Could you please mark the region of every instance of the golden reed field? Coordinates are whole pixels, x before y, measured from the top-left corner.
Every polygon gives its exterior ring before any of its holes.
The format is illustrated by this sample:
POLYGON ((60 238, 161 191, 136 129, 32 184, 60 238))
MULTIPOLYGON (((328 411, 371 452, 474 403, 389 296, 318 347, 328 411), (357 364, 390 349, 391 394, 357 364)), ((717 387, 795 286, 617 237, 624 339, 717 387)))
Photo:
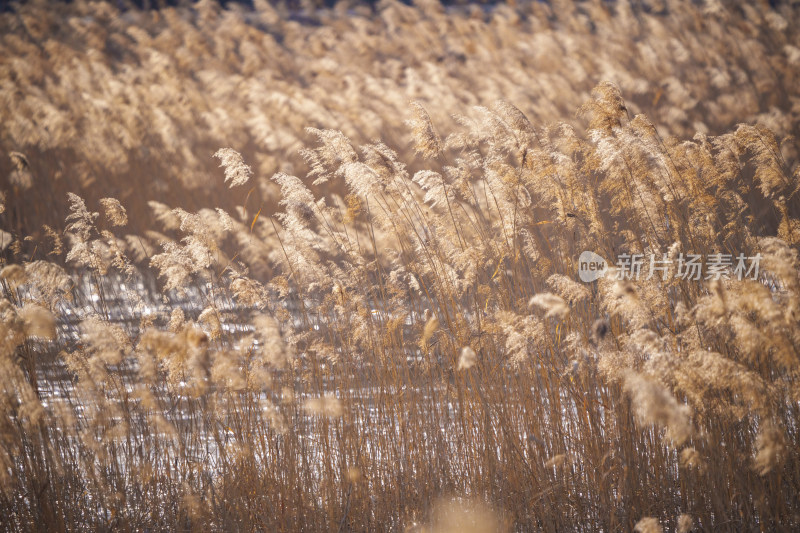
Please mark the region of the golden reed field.
POLYGON ((124 2, 5 2, 0 19, 0 531, 211 531, 582 532, 799 531, 800 523, 800 6, 796 1, 592 0, 445 5, 433 0, 279 4, 256 0, 252 6, 204 1, 142 10, 124 2))

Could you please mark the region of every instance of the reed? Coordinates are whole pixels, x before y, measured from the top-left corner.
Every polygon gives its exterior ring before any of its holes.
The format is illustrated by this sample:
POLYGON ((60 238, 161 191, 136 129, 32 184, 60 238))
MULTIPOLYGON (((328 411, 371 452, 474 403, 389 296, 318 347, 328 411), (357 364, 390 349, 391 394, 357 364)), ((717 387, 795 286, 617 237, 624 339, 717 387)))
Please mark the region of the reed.
POLYGON ((648 10, 625 2, 541 3, 445 9, 435 1, 308 11, 319 24, 304 24, 283 8, 257 1, 254 11, 202 1, 190 7, 121 12, 106 3, 26 4, 0 15, 0 89, 3 209, 0 331, 0 530, 539 531, 796 530, 800 525, 800 256, 797 75, 800 59, 797 9, 665 2, 648 10), (596 281, 581 282, 579 258, 585 250, 605 258, 612 268, 596 281), (616 258, 644 256, 638 280, 616 258), (700 279, 687 275, 691 256, 699 256, 700 279))

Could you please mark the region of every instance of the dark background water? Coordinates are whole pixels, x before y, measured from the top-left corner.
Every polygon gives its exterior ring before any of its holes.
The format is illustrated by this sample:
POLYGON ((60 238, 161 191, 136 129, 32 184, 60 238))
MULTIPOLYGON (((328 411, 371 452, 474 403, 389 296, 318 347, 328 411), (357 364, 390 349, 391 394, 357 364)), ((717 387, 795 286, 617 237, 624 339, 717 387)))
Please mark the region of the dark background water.
MULTIPOLYGON (((339 3, 345 3, 352 6, 361 5, 375 6, 380 0, 272 0, 271 4, 295 12, 310 9, 330 8, 339 3)), ((198 0, 106 0, 116 5, 122 10, 135 9, 158 9, 169 6, 190 6, 198 0)), ((440 0, 441 4, 448 6, 468 5, 472 4, 485 5, 492 5, 509 3, 514 4, 522 4, 534 2, 547 2, 547 0, 440 0)), ((645 11, 650 11, 653 7, 657 9, 661 2, 645 0, 630 0, 633 5, 645 11)), ((13 11, 15 5, 25 4, 26 0, 0 0, 0 12, 13 11)), ((219 5, 226 6, 230 4, 236 4, 247 7, 253 7, 253 0, 218 0, 219 5)), ((408 5, 413 5, 414 0, 397 0, 408 5)), ((780 4, 782 0, 769 0, 770 5, 780 4)), ((50 0, 56 3, 64 2, 69 3, 73 0, 50 0)), ((610 3, 616 3, 617 0, 605 0, 610 3)), ((701 0, 689 0, 697 3, 701 0)), ((581 0, 576 0, 580 4, 581 0)))
MULTIPOLYGON (((331 8, 338 3, 344 3, 351 6, 364 5, 375 7, 381 0, 271 0, 269 3, 292 12, 299 12, 311 9, 318 9, 331 8)), ((165 7, 190 6, 198 0, 105 0, 116 5, 123 11, 131 9, 159 9, 165 7)), ((514 5, 539 2, 547 3, 549 0, 439 0, 441 4, 448 6, 483 5, 488 6, 508 3, 514 5)), ((663 10, 663 3, 659 0, 629 0, 635 9, 639 9, 646 12, 663 10)), ((0 12, 6 12, 13 11, 15 5, 24 5, 27 0, 0 0, 0 12)), ((223 8, 230 4, 253 8, 254 0, 216 0, 223 8)), ((796 0, 762 0, 754 3, 763 7, 774 7, 787 2, 791 3, 796 0)), ((397 0, 403 4, 414 5, 414 0, 397 0)), ((73 0, 50 0, 54 3, 69 3, 73 0)), ((723 3, 738 4, 739 0, 723 1, 723 3)), ((703 3, 703 0, 687 0, 697 4, 703 3)), ((611 5, 620 0, 604 0, 611 5)), ((585 0, 574 0, 579 4, 585 0)))
MULTIPOLYGON (((196 3, 196 0, 106 0, 116 5, 122 10, 133 9, 157 9, 169 6, 186 6, 196 3)), ((269 2, 276 6, 281 6, 292 11, 297 11, 310 8, 330 8, 343 0, 279 0, 269 2)), ((507 3, 506 0, 440 0, 442 4, 447 5, 485 4, 487 5, 507 3)), ((25 4, 26 0, 0 0, 0 11, 12 11, 15 5, 25 4)), ((253 0, 217 0, 220 5, 236 4, 248 7, 253 7, 253 0)), ((373 5, 378 4, 380 0, 344 0, 348 5, 373 5)), ((413 0, 397 0, 408 5, 413 4, 413 0)), ((70 3, 72 0, 50 0, 61 3, 70 3)))

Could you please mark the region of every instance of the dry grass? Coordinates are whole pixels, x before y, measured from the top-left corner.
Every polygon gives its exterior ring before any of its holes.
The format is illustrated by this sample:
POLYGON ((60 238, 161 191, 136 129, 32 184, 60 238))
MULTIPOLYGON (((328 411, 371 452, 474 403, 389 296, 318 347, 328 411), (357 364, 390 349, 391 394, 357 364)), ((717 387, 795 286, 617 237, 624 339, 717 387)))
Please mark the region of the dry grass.
POLYGON ((55 7, 32 3, 0 16, 0 99, 3 190, 0 349, 0 525, 5 530, 146 529, 214 530, 589 531, 795 530, 800 527, 800 205, 797 149, 800 46, 797 9, 671 3, 645 10, 623 3, 538 4, 444 10, 436 3, 313 12, 319 26, 257 1, 257 11, 220 10, 214 3, 144 13, 79 2, 55 7), (578 281, 578 256, 587 249, 611 260, 624 252, 668 259, 718 253, 762 257, 756 279, 682 279, 671 269, 635 280, 578 281))

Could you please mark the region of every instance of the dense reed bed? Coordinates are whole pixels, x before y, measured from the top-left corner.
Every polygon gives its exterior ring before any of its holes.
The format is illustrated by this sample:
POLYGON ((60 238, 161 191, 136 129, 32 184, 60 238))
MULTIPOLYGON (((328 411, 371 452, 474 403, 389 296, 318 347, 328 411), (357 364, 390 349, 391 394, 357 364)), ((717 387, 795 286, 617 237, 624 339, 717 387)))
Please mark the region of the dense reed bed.
POLYGON ((742 122, 763 124, 780 136, 797 135, 800 50, 796 8, 782 2, 777 10, 761 5, 654 1, 646 6, 635 2, 522 2, 517 6, 443 8, 436 2, 419 1, 417 8, 390 1, 369 6, 343 2, 335 9, 291 13, 257 0, 254 12, 233 4, 223 11, 216 2, 204 1, 187 8, 120 12, 108 2, 27 2, 0 17, 0 145, 5 153, 20 152, 26 159, 24 177, 7 178, 21 163, 4 155, 0 160, 0 173, 11 204, 28 206, 9 214, 8 227, 47 242, 43 224, 59 229, 68 213, 65 195, 73 191, 95 204, 103 197, 117 197, 131 212, 131 230, 150 230, 148 201, 155 199, 193 211, 206 206, 234 210, 237 200, 225 194, 209 154, 224 146, 234 147, 257 172, 249 206, 275 205, 276 187, 269 179, 276 171, 302 175, 307 168, 297 150, 314 142, 305 128, 337 129, 358 144, 379 139, 398 151, 400 159, 414 165, 404 124, 410 99, 422 102, 444 136, 458 130, 451 117, 502 99, 513 103, 539 127, 557 121, 573 122, 574 113, 600 81, 611 80, 622 90, 631 114, 645 113, 664 135, 690 139, 697 131, 720 135, 742 122))
POLYGON ((722 4, 535 3, 484 9, 382 3, 372 10, 356 4, 299 14, 257 2, 255 12, 203 2, 190 7, 145 12, 79 2, 68 5, 27 4, 0 16, 0 87, 4 264, 0 273, 0 527, 5 530, 514 531, 791 531, 800 528, 800 213, 798 156, 798 12, 793 5, 752 7, 722 4), (585 250, 603 257, 611 267, 604 277, 584 283, 579 276, 585 250), (638 253, 644 258, 639 277, 630 268, 638 253))

